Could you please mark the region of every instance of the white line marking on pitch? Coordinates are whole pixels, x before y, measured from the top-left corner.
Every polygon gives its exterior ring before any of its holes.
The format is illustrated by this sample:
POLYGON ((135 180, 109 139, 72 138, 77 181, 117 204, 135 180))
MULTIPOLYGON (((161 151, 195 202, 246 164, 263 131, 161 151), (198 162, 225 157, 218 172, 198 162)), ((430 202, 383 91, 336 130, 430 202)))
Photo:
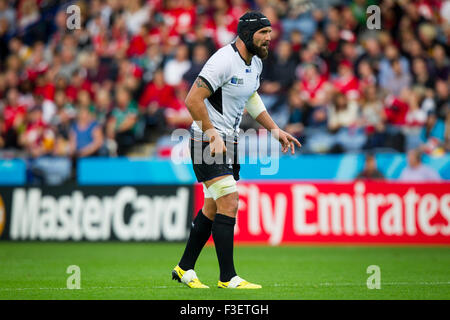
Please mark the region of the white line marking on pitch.
POLYGON ((71 290, 69 291, 75 290, 73 291, 80 290, 86 290, 107 289, 159 289, 172 288, 176 288, 174 287, 165 286, 143 287, 137 287, 117 286, 109 286, 105 287, 86 287, 74 290, 75 289, 47 287, 37 288, 0 288, 0 291, 14 291, 35 290, 71 290))
MULTIPOLYGON (((364 283, 330 283, 327 282, 323 283, 315 283, 295 284, 291 284, 287 285, 281 284, 275 284, 272 286, 277 287, 294 287, 317 286, 360 286, 364 287, 367 285, 364 283)), ((429 286, 446 285, 450 285, 450 281, 446 281, 448 282, 383 282, 380 284, 385 285, 391 286, 400 285, 420 285, 429 286)))
MULTIPOLYGON (((309 283, 293 285, 275 284, 267 287, 297 287, 320 286, 330 287, 335 286, 353 286, 357 287, 359 286, 364 287, 367 285, 364 283, 333 283, 326 282, 322 283, 309 283)), ((85 290, 108 289, 159 289, 176 288, 180 286, 160 286, 144 287, 110 286, 103 287, 99 286, 93 287, 86 287, 76 290, 85 290)), ((445 282, 382 282, 382 285, 394 286, 399 285, 418 285, 431 286, 446 285, 450 285, 450 281, 445 282)), ((63 288, 41 287, 43 288, 0 288, 0 291, 14 291, 37 290, 71 290, 73 289, 63 288)))

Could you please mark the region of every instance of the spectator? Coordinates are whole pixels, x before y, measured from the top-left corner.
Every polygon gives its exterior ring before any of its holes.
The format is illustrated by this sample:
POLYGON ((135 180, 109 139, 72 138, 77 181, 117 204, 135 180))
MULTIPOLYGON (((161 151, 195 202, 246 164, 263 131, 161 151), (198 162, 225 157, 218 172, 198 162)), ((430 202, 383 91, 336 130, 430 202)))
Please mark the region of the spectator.
POLYGON ((143 80, 146 82, 150 82, 153 78, 153 75, 156 70, 161 66, 163 60, 163 56, 158 45, 152 45, 148 47, 148 48, 145 56, 140 60, 140 64, 144 70, 143 80))
POLYGON ((38 21, 40 17, 40 14, 37 6, 37 2, 34 0, 24 0, 19 2, 18 13, 17 20, 20 31, 24 31, 30 26, 38 21))
POLYGON ((264 61, 264 66, 261 78, 264 79, 261 84, 260 93, 261 91, 261 98, 269 111, 275 120, 280 126, 284 126, 288 120, 288 108, 286 96, 288 92, 295 80, 295 71, 296 63, 292 55, 292 49, 290 43, 286 41, 281 41, 275 54, 271 58, 264 61))
POLYGON ((334 80, 333 84, 336 90, 346 95, 348 99, 353 100, 358 99, 360 95, 359 88, 359 82, 358 78, 354 75, 353 71, 353 67, 350 61, 344 60, 339 64, 338 71, 338 77, 334 80))
POLYGON ((91 112, 99 123, 99 125, 103 128, 107 127, 106 126, 107 121, 110 115, 112 107, 111 96, 110 98, 110 93, 108 90, 104 89, 100 89, 96 94, 95 99, 95 107, 91 105, 91 112))
POLYGON ((19 93, 16 88, 12 88, 8 90, 6 95, 7 99, 7 104, 3 110, 4 124, 4 148, 19 148, 18 140, 19 138, 20 132, 23 132, 25 125, 25 119, 27 112, 25 106, 19 103, 19 93))
POLYGON ((214 22, 213 37, 216 47, 219 48, 224 46, 232 42, 235 37, 235 26, 229 24, 225 15, 222 14, 224 13, 219 11, 214 14, 214 22))
POLYGON ((125 20, 128 31, 132 34, 136 34, 140 31, 141 26, 148 22, 150 15, 150 8, 146 5, 142 5, 143 1, 139 0, 128 0, 125 5, 126 9, 124 13, 125 20))
POLYGON ((383 174, 377 169, 377 165, 375 156, 374 155, 370 153, 366 155, 364 169, 357 175, 356 179, 369 180, 383 180, 384 178, 383 174))
POLYGON ((5 148, 6 144, 6 138, 5 123, 3 115, 0 114, 0 149, 1 149, 5 148))
POLYGON ((380 62, 383 57, 379 42, 376 38, 370 37, 363 42, 364 49, 365 49, 359 57, 356 63, 357 65, 357 69, 360 70, 359 64, 363 61, 367 62, 372 70, 377 74, 380 70, 380 62))
POLYGON ((439 175, 435 170, 428 166, 422 164, 422 155, 419 150, 413 149, 408 152, 407 156, 408 162, 408 167, 404 168, 400 175, 399 180, 403 182, 434 182, 442 180, 439 175))
POLYGON ((5 20, 7 23, 10 30, 9 32, 13 32, 15 28, 16 18, 16 12, 12 9, 14 8, 10 7, 7 0, 0 0, 0 20, 6 19, 5 20))
POLYGON ((395 96, 399 96, 402 90, 409 87, 411 83, 411 78, 410 74, 404 71, 402 67, 400 59, 394 59, 389 63, 392 69, 392 73, 387 76, 384 85, 384 89, 389 93, 395 96))
POLYGON ((336 92, 334 95, 333 102, 329 107, 328 126, 329 130, 335 134, 335 142, 332 152, 342 152, 343 150, 348 151, 361 149, 366 142, 366 137, 362 128, 358 125, 359 107, 358 103, 354 100, 349 101, 346 95, 340 92, 336 92))
POLYGON ((401 56, 397 48, 392 44, 388 44, 384 50, 384 57, 380 61, 379 68, 379 82, 381 87, 384 88, 390 92, 389 87, 389 82, 393 82, 395 78, 402 77, 407 78, 406 81, 408 85, 409 83, 408 76, 410 72, 408 60, 405 57, 401 56), (394 68, 396 69, 394 72, 394 68))
MULTIPOLYGON (((385 147, 401 151, 416 148, 436 156, 450 150, 449 48, 450 28, 446 23, 447 1, 380 1, 384 29, 374 32, 366 29, 364 8, 373 1, 316 1, 313 8, 306 1, 190 0, 81 1, 82 29, 68 32, 66 24, 66 2, 23 0, 19 2, 0 0, 0 111, 3 117, 1 148, 18 155, 22 152, 36 156, 49 154, 62 155, 67 153, 67 128, 72 124, 73 112, 81 108, 89 108, 93 118, 105 132, 109 153, 113 155, 120 144, 120 154, 125 154, 132 144, 164 141, 165 135, 175 128, 188 126, 191 120, 183 103, 183 98, 208 56, 235 39, 237 20, 245 11, 255 6, 271 20, 273 30, 269 58, 265 60, 259 93, 276 122, 305 142, 301 152, 338 152, 385 147), (345 95, 348 102, 334 96, 336 91, 345 95), (367 143, 355 142, 363 135, 367 143), (29 138, 36 143, 25 143, 29 138)), ((255 128, 259 125, 245 113, 241 128, 255 128)))
POLYGON ((83 106, 79 109, 76 122, 72 126, 69 134, 70 136, 70 154, 71 154, 77 157, 86 157, 98 155, 99 150, 103 143, 103 133, 97 121, 93 119, 88 107, 83 106))
POLYGON ((77 60, 74 55, 75 48, 71 47, 63 47, 61 52, 60 55, 62 65, 61 66, 59 70, 59 75, 70 79, 75 72, 79 69, 79 65, 77 60))
POLYGON ((449 113, 450 115, 450 91, 448 83, 442 80, 437 80, 435 85, 436 93, 435 97, 436 113, 438 117, 442 120, 445 120, 448 115, 449 113))
POLYGON ((8 40, 9 37, 8 34, 9 27, 8 22, 6 18, 0 18, 0 67, 9 55, 8 40))
POLYGON ((426 153, 431 155, 441 152, 444 145, 445 139, 445 125, 444 121, 438 118, 434 112, 430 112, 426 120, 425 126, 421 127, 420 135, 421 149, 426 153))
POLYGON ((293 90, 290 90, 288 98, 288 104, 290 108, 290 113, 289 117, 288 122, 284 129, 286 131, 295 137, 300 138, 303 133, 305 125, 304 109, 304 105, 301 100, 297 93, 293 90))
POLYGON ((203 45, 196 45, 193 50, 193 60, 189 70, 184 73, 183 78, 187 83, 189 87, 191 87, 209 57, 209 55, 207 47, 203 45))
POLYGON ((184 102, 186 98, 188 91, 189 87, 186 85, 180 85, 176 91, 176 96, 173 102, 170 107, 165 109, 165 114, 164 112, 165 119, 170 129, 181 128, 188 129, 192 122, 193 121, 190 113, 186 107, 184 102))
POLYGON ((138 110, 136 102, 131 99, 130 91, 123 87, 119 87, 116 92, 116 104, 112 111, 112 113, 107 125, 107 134, 110 139, 117 141, 117 152, 119 156, 124 156, 135 143, 136 137, 138 110))
POLYGON ((437 78, 445 81, 449 77, 450 73, 450 62, 448 57, 443 46, 439 44, 436 44, 433 49, 432 58, 433 59, 432 64, 432 74, 437 77, 437 78))
POLYGON ((264 66, 262 78, 265 80, 261 83, 262 91, 267 94, 272 94, 277 93, 282 94, 286 93, 295 81, 295 71, 296 63, 293 57, 291 44, 287 41, 280 41, 276 51, 271 57, 263 62, 264 66))
POLYGON ((427 88, 432 88, 434 84, 434 82, 429 73, 427 67, 425 60, 422 58, 415 58, 412 65, 413 79, 412 84, 416 86, 421 86, 427 88))
POLYGON ((325 76, 321 75, 319 72, 318 66, 314 64, 309 64, 304 67, 304 72, 299 84, 299 89, 298 91, 302 100, 310 106, 314 107, 317 106, 324 106, 326 103, 327 92, 329 91, 330 85, 325 76))
MULTIPOLYGON (((160 132, 165 126, 165 114, 167 108, 175 108, 176 100, 176 95, 175 88, 166 83, 165 84, 163 70, 158 68, 155 72, 153 81, 147 85, 139 101, 139 107, 143 116, 146 129, 146 136, 150 136, 155 137, 155 130, 160 132)), ((159 134, 156 133, 157 137, 159 134)))
POLYGON ((57 114, 53 119, 52 123, 53 129, 55 133, 55 147, 53 153, 56 156, 70 156, 71 152, 70 147, 70 134, 72 123, 76 113, 72 105, 66 103, 66 97, 63 91, 57 91, 55 94, 55 103, 58 109, 57 114))
POLYGON ((30 111, 27 118, 27 125, 24 134, 20 136, 20 142, 25 148, 27 152, 31 157, 36 158, 47 155, 50 155, 53 151, 55 139, 53 130, 43 121, 43 114, 41 105, 35 105, 30 111))
POLYGON ((191 66, 191 63, 188 58, 188 47, 185 45, 179 45, 176 50, 175 58, 167 62, 164 68, 164 77, 167 84, 174 86, 178 85, 181 81, 184 74, 188 71, 191 66))
POLYGON ((446 153, 450 152, 450 114, 449 112, 445 121, 445 125, 444 142, 444 149, 446 153))
POLYGON ((336 132, 343 128, 348 128, 356 125, 358 120, 359 112, 359 107, 357 101, 349 101, 346 95, 342 92, 338 92, 334 94, 333 104, 331 104, 330 109, 328 120, 328 126, 331 131, 336 132))
POLYGON ((408 108, 405 119, 405 124, 402 129, 406 137, 406 150, 415 149, 419 147, 421 142, 420 139, 420 133, 421 129, 425 124, 427 119, 427 115, 426 111, 422 107, 421 102, 423 99, 423 92, 420 87, 412 90, 408 90, 405 94, 407 94, 407 102, 408 108))
POLYGON ((359 88, 360 91, 364 91, 368 86, 373 86, 377 84, 377 79, 373 69, 371 65, 368 60, 362 60, 358 65, 358 78, 360 79, 359 88))
POLYGON ((369 85, 363 89, 363 96, 361 102, 361 111, 360 118, 358 122, 365 129, 365 133, 367 137, 367 141, 363 149, 371 149, 381 147, 383 146, 386 139, 386 128, 383 117, 383 104, 380 98, 375 85, 369 85))

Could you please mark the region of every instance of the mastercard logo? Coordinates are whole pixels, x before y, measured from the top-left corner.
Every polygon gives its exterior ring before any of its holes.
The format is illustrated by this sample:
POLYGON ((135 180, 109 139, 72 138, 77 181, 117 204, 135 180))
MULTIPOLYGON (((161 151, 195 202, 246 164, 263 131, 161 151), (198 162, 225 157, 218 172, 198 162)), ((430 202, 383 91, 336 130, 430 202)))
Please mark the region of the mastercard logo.
POLYGON ((6 217, 6 213, 4 203, 2 198, 0 194, 0 236, 2 235, 5 225, 6 217))

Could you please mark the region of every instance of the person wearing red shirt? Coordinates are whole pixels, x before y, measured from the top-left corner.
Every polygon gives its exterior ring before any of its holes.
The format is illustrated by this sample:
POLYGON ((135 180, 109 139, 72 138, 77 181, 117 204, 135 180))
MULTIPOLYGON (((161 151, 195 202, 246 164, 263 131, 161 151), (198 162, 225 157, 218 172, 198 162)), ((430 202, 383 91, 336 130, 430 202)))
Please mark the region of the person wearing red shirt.
POLYGON ((23 119, 25 115, 27 110, 26 110, 25 106, 19 104, 18 99, 19 101, 19 91, 15 88, 11 88, 7 93, 7 100, 8 104, 6 106, 3 111, 5 122, 5 127, 6 131, 16 128, 23 123, 23 119))
POLYGON ((192 30, 195 23, 195 8, 192 0, 184 0, 179 5, 179 1, 171 0, 166 1, 166 6, 161 12, 165 21, 169 27, 169 32, 173 31, 178 35, 183 35, 187 33, 192 30))
POLYGON ((186 98, 189 88, 187 82, 183 82, 176 88, 176 96, 173 101, 168 108, 166 108, 164 113, 166 121, 169 126, 173 128, 181 128, 188 129, 192 122, 192 118, 184 102, 186 98))
POLYGON ((159 108, 169 107, 175 97, 175 92, 173 87, 165 83, 162 69, 157 69, 154 74, 153 81, 148 84, 145 89, 139 100, 139 105, 141 109, 148 109, 152 105, 153 105, 159 108))
POLYGON ((26 130, 24 134, 20 138, 20 142, 26 149, 28 153, 34 158, 42 156, 48 154, 52 153, 54 146, 55 139, 54 132, 43 122, 42 117, 42 109, 39 104, 31 109, 28 115, 28 122, 26 130))
POLYGON ((140 29, 140 32, 132 37, 126 52, 128 57, 139 57, 145 54, 147 49, 147 43, 146 41, 148 33, 147 28, 144 24, 140 29))
POLYGON ((90 94, 92 98, 93 96, 93 91, 91 82, 83 76, 82 72, 81 71, 79 72, 75 72, 73 76, 70 81, 70 83, 65 89, 65 93, 67 97, 70 102, 75 102, 80 91, 88 91, 90 94))
POLYGON ((350 99, 354 100, 359 98, 360 94, 359 89, 359 82, 358 78, 354 75, 352 63, 344 59, 339 65, 338 70, 338 77, 333 82, 334 87, 340 92, 346 95, 350 99))
POLYGON ((384 114, 388 124, 397 125, 397 126, 406 124, 406 116, 408 112, 409 108, 408 103, 401 98, 391 96, 387 98, 387 102, 386 106, 384 110, 384 114))
POLYGON ((42 74, 37 77, 36 81, 36 85, 34 90, 34 94, 40 96, 41 96, 45 99, 52 100, 54 99, 55 87, 54 81, 56 77, 55 70, 48 70, 47 72, 42 74))
POLYGON ((7 146, 15 148, 19 148, 18 141, 18 137, 21 131, 24 129, 26 112, 27 112, 25 105, 20 105, 18 101, 19 99, 19 91, 15 88, 11 88, 6 94, 7 100, 7 104, 3 110, 4 126, 5 146, 7 146))
POLYGON ((157 69, 154 74, 153 81, 148 84, 145 89, 139 100, 139 107, 145 118, 147 132, 151 129, 155 129, 159 131, 165 128, 165 109, 170 108, 175 108, 174 103, 176 96, 175 91, 173 87, 165 83, 164 78, 164 74, 162 69, 157 69))
POLYGON ((233 18, 235 21, 239 21, 239 19, 245 12, 249 11, 250 8, 248 4, 245 0, 231 0, 231 7, 229 11, 229 13, 233 18))
POLYGON ((320 106, 324 105, 325 100, 326 96, 326 91, 328 88, 329 84, 324 76, 320 75, 317 66, 313 64, 307 64, 304 68, 303 78, 300 82, 299 91, 301 98, 307 103, 312 106, 320 106))

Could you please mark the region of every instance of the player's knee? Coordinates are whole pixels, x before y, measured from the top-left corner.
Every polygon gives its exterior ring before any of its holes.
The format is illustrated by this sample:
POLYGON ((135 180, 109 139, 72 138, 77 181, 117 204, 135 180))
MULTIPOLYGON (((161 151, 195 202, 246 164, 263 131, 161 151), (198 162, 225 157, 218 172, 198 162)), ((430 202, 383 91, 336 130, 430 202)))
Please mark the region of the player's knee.
POLYGON ((228 194, 219 198, 216 200, 217 208, 217 212, 233 217, 236 216, 238 209, 239 199, 238 192, 234 192, 229 194, 228 194))
POLYGON ((215 215, 217 211, 217 207, 215 201, 211 198, 205 198, 205 201, 203 206, 202 211, 205 216, 211 220, 214 220, 215 215))
POLYGON ((216 211, 204 211, 202 210, 204 215, 209 219, 209 220, 214 221, 215 215, 216 215, 216 211))
POLYGON ((238 204, 238 195, 236 182, 231 175, 212 183, 207 189, 209 193, 216 202, 217 210, 218 212, 226 214, 234 214, 237 212, 238 204))

